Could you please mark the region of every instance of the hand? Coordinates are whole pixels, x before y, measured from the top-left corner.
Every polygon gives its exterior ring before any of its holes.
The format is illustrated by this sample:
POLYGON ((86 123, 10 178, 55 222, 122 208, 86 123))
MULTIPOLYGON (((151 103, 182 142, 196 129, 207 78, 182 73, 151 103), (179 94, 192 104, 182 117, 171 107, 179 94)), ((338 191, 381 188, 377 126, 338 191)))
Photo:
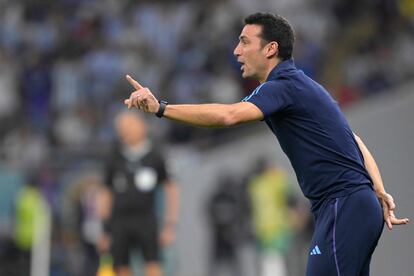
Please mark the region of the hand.
POLYGON ((175 241, 176 237, 175 228, 171 226, 165 226, 161 232, 160 237, 160 242, 163 247, 166 247, 170 245, 175 241))
POLYGON ((109 252, 111 244, 111 239, 109 235, 107 234, 102 234, 99 238, 96 245, 97 251, 102 254, 102 253, 106 253, 109 252))
POLYGON ((393 198, 389 193, 383 192, 378 195, 378 197, 382 205, 383 210, 384 214, 384 219, 387 226, 389 230, 392 230, 393 225, 402 225, 410 223, 408 218, 399 219, 395 217, 394 211, 396 207, 393 198))
POLYGON ((129 107, 127 108, 135 107, 149 113, 155 113, 158 111, 159 107, 159 103, 158 101, 151 92, 148 88, 142 86, 135 80, 130 76, 128 75, 127 74, 126 78, 132 86, 136 89, 135 91, 131 93, 130 97, 123 102, 129 107))

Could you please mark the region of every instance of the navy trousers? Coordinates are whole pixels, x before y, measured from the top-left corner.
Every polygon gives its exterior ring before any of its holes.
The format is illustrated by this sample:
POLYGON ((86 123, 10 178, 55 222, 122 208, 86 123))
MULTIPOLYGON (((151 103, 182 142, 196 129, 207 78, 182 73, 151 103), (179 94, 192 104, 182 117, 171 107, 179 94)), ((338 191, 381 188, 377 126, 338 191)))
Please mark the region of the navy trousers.
POLYGON ((306 276, 369 276, 370 265, 371 257, 381 235, 384 226, 383 213, 382 208, 374 191, 368 187, 346 196, 330 199, 319 212, 316 218, 315 225, 315 230, 312 241, 308 259, 307 271, 306 276))

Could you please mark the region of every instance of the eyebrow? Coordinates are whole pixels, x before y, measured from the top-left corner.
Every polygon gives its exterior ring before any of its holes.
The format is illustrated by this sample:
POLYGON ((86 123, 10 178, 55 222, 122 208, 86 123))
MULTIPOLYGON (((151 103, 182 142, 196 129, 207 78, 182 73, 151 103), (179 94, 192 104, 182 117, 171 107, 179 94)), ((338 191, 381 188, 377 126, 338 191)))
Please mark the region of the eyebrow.
POLYGON ((239 40, 247 40, 245 39, 249 40, 248 39, 246 36, 242 35, 240 37, 239 35, 239 40))

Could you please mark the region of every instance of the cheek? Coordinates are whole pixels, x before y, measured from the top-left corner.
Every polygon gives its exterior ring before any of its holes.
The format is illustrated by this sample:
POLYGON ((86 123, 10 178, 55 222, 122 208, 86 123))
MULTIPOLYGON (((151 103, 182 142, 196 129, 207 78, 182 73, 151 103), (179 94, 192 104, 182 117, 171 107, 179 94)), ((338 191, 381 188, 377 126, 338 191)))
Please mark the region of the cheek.
POLYGON ((250 64, 255 62, 256 59, 254 51, 248 49, 247 48, 244 52, 245 61, 250 64))
POLYGON ((248 60, 251 65, 256 65, 254 64, 260 63, 260 55, 258 55, 256 51, 249 51, 250 52, 246 53, 246 56, 248 60))

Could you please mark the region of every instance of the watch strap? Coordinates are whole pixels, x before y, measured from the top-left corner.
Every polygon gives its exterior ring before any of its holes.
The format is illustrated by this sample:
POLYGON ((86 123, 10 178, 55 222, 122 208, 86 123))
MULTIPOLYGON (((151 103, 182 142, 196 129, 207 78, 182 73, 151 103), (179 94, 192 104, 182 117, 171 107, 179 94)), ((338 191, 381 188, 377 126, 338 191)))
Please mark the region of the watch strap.
POLYGON ((168 102, 166 101, 161 100, 160 102, 159 100, 159 108, 157 112, 156 111, 155 115, 160 118, 163 117, 166 107, 168 104, 168 102))

